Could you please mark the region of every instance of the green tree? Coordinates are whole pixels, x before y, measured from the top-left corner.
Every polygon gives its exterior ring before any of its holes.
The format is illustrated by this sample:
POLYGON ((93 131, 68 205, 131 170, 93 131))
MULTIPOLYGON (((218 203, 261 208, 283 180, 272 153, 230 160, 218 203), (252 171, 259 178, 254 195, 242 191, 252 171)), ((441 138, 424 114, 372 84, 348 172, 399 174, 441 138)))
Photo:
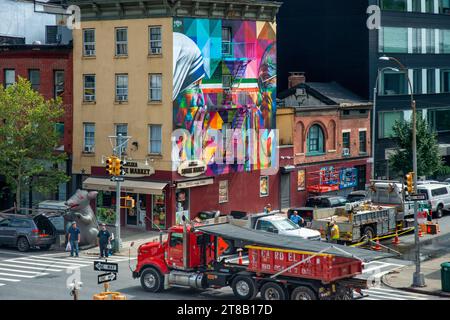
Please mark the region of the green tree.
MULTIPOLYGON (((436 133, 430 130, 428 123, 419 116, 418 117, 416 122, 417 126, 417 162, 418 176, 425 176, 429 177, 438 174, 444 174, 449 171, 450 168, 444 165, 442 158, 439 152, 437 137, 436 133)), ((390 164, 394 171, 400 174, 404 174, 413 171, 412 158, 412 121, 396 121, 393 127, 393 137, 397 138, 398 148, 394 154, 389 158, 390 164)))
POLYGON ((45 194, 57 191, 58 184, 69 181, 65 173, 57 168, 59 164, 64 162, 66 154, 54 151, 60 141, 60 137, 56 129, 56 123, 64 114, 61 99, 45 100, 43 96, 32 89, 29 81, 19 77, 18 82, 5 89, 0 85, 0 174, 6 177, 7 184, 16 197, 16 205, 20 206, 21 193, 31 188, 35 191, 45 194))

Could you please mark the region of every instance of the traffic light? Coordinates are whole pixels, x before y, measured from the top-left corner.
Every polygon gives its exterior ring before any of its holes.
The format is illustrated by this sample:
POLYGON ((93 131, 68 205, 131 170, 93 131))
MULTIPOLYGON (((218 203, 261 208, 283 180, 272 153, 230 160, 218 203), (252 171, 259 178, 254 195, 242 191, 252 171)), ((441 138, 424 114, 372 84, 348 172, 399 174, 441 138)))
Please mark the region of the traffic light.
POLYGON ((109 174, 110 176, 115 175, 114 172, 115 172, 114 167, 115 157, 108 157, 106 160, 106 170, 109 174))
POLYGON ((409 194, 413 194, 415 190, 414 189, 414 172, 409 172, 405 177, 406 185, 406 189, 404 190, 408 191, 409 194))
POLYGON ((129 196, 125 197, 125 207, 130 208, 134 208, 135 206, 135 202, 134 198, 130 197, 132 196, 129 196))
POLYGON ((118 158, 115 159, 114 170, 114 175, 116 176, 120 176, 124 175, 124 170, 122 169, 123 161, 118 158))

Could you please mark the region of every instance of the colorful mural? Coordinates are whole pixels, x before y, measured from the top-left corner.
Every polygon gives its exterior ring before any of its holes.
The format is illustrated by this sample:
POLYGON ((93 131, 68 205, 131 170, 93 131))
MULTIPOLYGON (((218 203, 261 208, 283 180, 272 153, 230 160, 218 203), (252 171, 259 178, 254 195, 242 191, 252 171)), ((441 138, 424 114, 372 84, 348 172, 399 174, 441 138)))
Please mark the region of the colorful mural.
POLYGON ((172 160, 175 166, 185 160, 200 159, 208 165, 206 175, 213 175, 241 171, 246 171, 270 168, 275 162, 277 141, 275 131, 276 98, 276 28, 274 23, 252 21, 180 18, 174 19, 173 48, 173 120, 175 129, 185 129, 186 134, 178 136, 173 142, 172 160), (237 151, 241 147, 244 151, 243 161, 238 161, 237 151), (230 149, 236 152, 233 159, 227 161, 230 155, 230 149), (194 136, 203 133, 196 143, 194 136), (222 132, 222 136, 218 136, 210 131, 222 132), (240 142, 233 141, 232 136, 240 138, 240 142), (221 156, 224 161, 218 161, 221 156))

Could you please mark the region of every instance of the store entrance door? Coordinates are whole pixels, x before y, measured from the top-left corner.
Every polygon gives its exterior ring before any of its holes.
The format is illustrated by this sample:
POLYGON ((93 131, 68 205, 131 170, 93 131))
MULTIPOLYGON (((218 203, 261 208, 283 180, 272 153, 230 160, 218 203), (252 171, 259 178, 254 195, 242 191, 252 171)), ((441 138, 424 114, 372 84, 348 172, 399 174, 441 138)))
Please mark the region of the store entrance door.
POLYGON ((357 185, 356 189, 359 190, 365 190, 366 184, 366 166, 364 165, 360 166, 355 166, 355 167, 357 170, 357 185))
POLYGON ((280 189, 280 197, 281 209, 290 207, 290 174, 281 174, 280 189))

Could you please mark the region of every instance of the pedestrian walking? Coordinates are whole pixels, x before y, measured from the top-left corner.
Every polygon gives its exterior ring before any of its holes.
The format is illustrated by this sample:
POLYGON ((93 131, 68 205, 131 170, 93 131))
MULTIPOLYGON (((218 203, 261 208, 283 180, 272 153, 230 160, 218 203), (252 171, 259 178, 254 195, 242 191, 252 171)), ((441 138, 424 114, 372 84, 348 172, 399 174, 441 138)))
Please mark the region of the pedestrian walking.
POLYGON ((109 254, 109 250, 107 246, 111 244, 111 235, 107 229, 106 230, 106 226, 103 222, 101 225, 101 229, 98 233, 97 238, 97 243, 99 247, 100 251, 100 258, 107 258, 109 254))
POLYGON ((77 226, 76 222, 72 222, 71 226, 68 230, 68 241, 70 244, 70 256, 73 257, 75 252, 75 256, 78 257, 79 255, 79 244, 81 236, 80 234, 80 230, 77 226))

